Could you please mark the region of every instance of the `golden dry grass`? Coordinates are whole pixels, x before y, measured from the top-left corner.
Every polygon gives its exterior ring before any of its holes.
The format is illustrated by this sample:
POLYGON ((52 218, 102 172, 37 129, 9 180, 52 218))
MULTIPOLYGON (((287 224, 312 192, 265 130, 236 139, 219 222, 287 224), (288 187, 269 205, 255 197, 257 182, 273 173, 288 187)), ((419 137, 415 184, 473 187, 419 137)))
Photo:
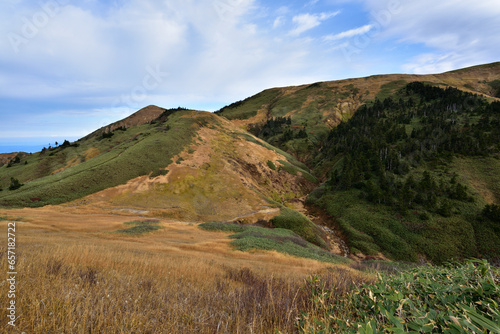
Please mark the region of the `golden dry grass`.
MULTIPOLYGON (((303 289, 307 277, 312 273, 330 273, 330 280, 343 286, 363 278, 350 269, 270 252, 244 253, 231 249, 226 233, 202 231, 194 224, 160 221, 161 229, 143 236, 125 236, 114 231, 126 228, 124 222, 138 220, 139 217, 109 214, 95 209, 79 212, 75 208, 59 207, 47 207, 38 209, 0 210, 0 217, 21 221, 16 223, 17 283, 16 305, 18 314, 16 332, 37 333, 269 333, 278 330, 287 333, 296 332, 295 322, 299 312, 312 308, 307 290, 303 289)), ((0 259, 2 272, 6 273, 6 238, 2 238, 0 259)), ((0 293, 0 305, 8 305, 7 291, 0 293)), ((12 333, 12 328, 3 322, 1 331, 12 333)), ((0 222, 1 230, 7 231, 7 219, 0 222)), ((1 318, 6 319, 6 308, 2 307, 1 318)))

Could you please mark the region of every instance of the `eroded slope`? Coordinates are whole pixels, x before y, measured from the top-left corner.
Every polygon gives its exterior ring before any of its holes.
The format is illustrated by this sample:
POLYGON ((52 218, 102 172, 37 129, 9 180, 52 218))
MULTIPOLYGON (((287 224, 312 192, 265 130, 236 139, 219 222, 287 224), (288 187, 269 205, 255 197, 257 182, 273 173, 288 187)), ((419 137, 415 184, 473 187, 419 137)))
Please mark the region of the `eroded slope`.
POLYGON ((257 219, 269 218, 279 213, 279 209, 270 200, 281 202, 291 198, 302 197, 312 190, 314 178, 300 168, 300 164, 288 155, 273 148, 237 128, 228 121, 209 113, 198 112, 181 116, 206 122, 206 126, 200 127, 194 136, 194 140, 172 159, 173 161, 153 174, 140 176, 129 181, 125 184, 102 191, 83 199, 80 203, 151 210, 155 215, 190 221, 227 221, 235 220, 254 223, 257 219))

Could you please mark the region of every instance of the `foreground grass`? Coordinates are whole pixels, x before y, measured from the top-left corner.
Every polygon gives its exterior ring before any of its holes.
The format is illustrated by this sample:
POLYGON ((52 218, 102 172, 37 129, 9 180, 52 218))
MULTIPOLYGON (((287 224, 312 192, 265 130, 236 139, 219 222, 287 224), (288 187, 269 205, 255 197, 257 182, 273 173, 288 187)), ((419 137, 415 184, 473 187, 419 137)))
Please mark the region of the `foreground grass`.
POLYGON ((311 278, 311 292, 314 297, 315 309, 314 313, 306 313, 301 316, 300 325, 304 333, 404 333, 413 331, 417 333, 500 333, 500 268, 491 267, 485 260, 476 260, 460 264, 452 264, 441 267, 421 267, 390 276, 381 276, 376 283, 362 286, 343 300, 339 300, 331 289, 327 288, 319 277, 311 278))
MULTIPOLYGON (((320 273, 333 284, 340 286, 347 293, 353 284, 360 284, 366 277, 347 267, 329 266, 317 262, 283 255, 275 252, 253 253, 233 252, 218 235, 187 224, 161 222, 163 228, 153 233, 145 233, 139 238, 120 233, 108 233, 127 226, 135 227, 133 223, 123 225, 127 218, 113 215, 92 224, 93 218, 82 215, 61 214, 52 219, 50 214, 37 214, 17 223, 16 304, 17 316, 15 332, 38 333, 276 333, 297 333, 296 320, 300 312, 311 311, 312 304, 308 292, 306 279, 311 272, 320 273), (58 228, 52 223, 60 220, 58 228)), ((0 270, 7 272, 6 238, 0 241, 0 270)), ((9 301, 7 293, 0 293, 0 305, 7 305, 9 301)), ((4 320, 0 326, 0 332, 13 332, 4 320)), ((2 307, 0 317, 6 320, 6 308, 2 307)), ((4 220, 1 224, 1 230, 6 230, 7 224, 4 220)))
POLYGON ((305 240, 293 231, 283 228, 270 229, 261 227, 238 225, 215 222, 205 223, 199 225, 201 228, 212 231, 220 231, 237 233, 229 237, 235 240, 230 243, 237 249, 243 251, 247 251, 255 249, 266 250, 272 250, 291 255, 331 263, 350 263, 348 259, 331 253, 305 240))
MULTIPOLYGON (((347 266, 331 265, 272 252, 233 252, 225 241, 225 235, 209 232, 189 224, 161 222, 163 228, 154 233, 143 234, 140 238, 109 232, 123 227, 128 217, 75 215, 53 212, 47 208, 47 212, 22 211, 28 216, 17 223, 16 234, 16 302, 17 316, 15 332, 38 333, 295 333, 299 332, 318 333, 369 332, 373 333, 414 331, 450 332, 498 332, 494 324, 500 320, 498 312, 500 271, 480 261, 439 267, 414 267, 410 264, 379 261, 367 261, 347 266), (372 275, 358 272, 352 268, 368 272, 383 271, 391 275, 382 275, 376 283, 372 275), (58 230, 54 221, 60 221, 58 230)), ((288 231, 263 229, 219 223, 219 229, 243 235, 262 233, 257 239, 281 240, 298 237, 288 231)), ((6 241, 0 240, 0 270, 7 272, 6 241)), ((8 293, 0 293, 0 305, 8 305, 8 293)), ((13 332, 3 322, 0 332, 13 332)), ((6 308, 1 308, 0 317, 6 319, 6 308)), ((0 225, 6 230, 7 224, 4 220, 0 225)))
MULTIPOLYGON (((170 263, 164 256, 148 254, 127 254, 99 249, 52 249, 38 245, 25 247, 20 256, 16 304, 19 318, 16 322, 16 330, 32 333, 238 333, 265 333, 279 329, 287 333, 295 331, 295 320, 300 310, 309 309, 309 302, 301 281, 288 281, 270 276, 261 276, 246 268, 238 269, 219 266, 215 268, 194 259, 187 259, 182 263, 170 263)), ((3 293, 0 297, 1 305, 8 305, 7 294, 3 293)), ((5 262, 6 253, 1 252, 0 261, 5 262)), ((5 308, 2 312, 5 319, 5 308)))

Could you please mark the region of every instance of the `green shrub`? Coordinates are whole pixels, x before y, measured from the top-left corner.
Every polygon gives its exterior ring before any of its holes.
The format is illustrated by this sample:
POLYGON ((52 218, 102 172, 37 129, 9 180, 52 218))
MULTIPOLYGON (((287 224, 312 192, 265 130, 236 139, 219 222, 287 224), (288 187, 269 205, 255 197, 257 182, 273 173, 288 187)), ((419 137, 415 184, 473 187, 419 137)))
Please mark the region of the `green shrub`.
POLYGON ((344 298, 331 298, 335 295, 316 278, 310 280, 312 299, 317 311, 313 314, 304 313, 300 318, 298 324, 303 333, 404 333, 408 332, 423 333, 463 333, 467 332, 484 333, 500 333, 500 269, 491 266, 484 260, 470 260, 463 264, 452 264, 442 267, 424 266, 392 276, 382 275, 376 283, 361 286, 344 298))
POLYGON ((151 179, 160 176, 164 176, 168 174, 169 170, 167 170, 163 168, 159 168, 151 173, 149 177, 151 179))
POLYGON ((205 230, 212 231, 233 232, 237 233, 242 232, 245 230, 245 226, 239 225, 220 222, 206 222, 208 223, 204 223, 197 225, 201 228, 205 230))
POLYGON ((487 218, 494 222, 500 222, 500 206, 499 206, 495 204, 487 204, 482 211, 482 215, 487 218))
POLYGON ((287 229, 294 232, 308 241, 321 247, 327 248, 324 241, 321 237, 321 230, 304 215, 294 210, 284 207, 281 210, 281 214, 271 219, 270 221, 274 227, 287 229))
POLYGON ((272 169, 272 170, 276 170, 276 168, 275 164, 271 161, 267 161, 267 163, 268 167, 272 169))
POLYGON ((23 184, 19 182, 20 181, 15 178, 11 177, 11 181, 10 183, 9 190, 11 190, 11 191, 19 189, 23 184))
POLYGON ((132 222, 127 222, 123 224, 126 225, 134 225, 133 227, 123 230, 116 231, 119 233, 127 234, 132 235, 138 235, 150 232, 157 230, 161 228, 158 224, 160 222, 156 221, 136 221, 132 222))
POLYGON ((239 225, 227 223, 212 222, 210 223, 203 223, 199 225, 202 229, 213 231, 236 232, 229 238, 236 239, 230 243, 238 250, 245 251, 256 249, 275 251, 299 257, 307 258, 330 263, 350 263, 348 259, 331 253, 305 240, 294 232, 287 229, 278 228, 272 229, 260 227, 239 225))
POLYGON ((493 95, 496 97, 500 97, 500 80, 496 80, 487 83, 493 88, 493 95))

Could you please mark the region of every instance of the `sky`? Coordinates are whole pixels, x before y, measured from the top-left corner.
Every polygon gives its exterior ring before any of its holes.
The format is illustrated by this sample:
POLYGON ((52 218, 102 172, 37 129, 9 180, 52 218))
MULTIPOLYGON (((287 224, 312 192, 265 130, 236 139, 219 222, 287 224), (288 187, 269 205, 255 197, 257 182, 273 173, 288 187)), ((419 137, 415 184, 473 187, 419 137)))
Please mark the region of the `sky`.
POLYGON ((211 111, 253 95, 267 88, 392 73, 437 73, 500 60, 500 2, 496 0, 308 0, 304 1, 216 0, 2 0, 0 6, 0 153, 18 151, 34 152, 66 139, 73 141, 103 126, 126 117, 141 108, 152 104, 167 108, 183 107, 211 111))

